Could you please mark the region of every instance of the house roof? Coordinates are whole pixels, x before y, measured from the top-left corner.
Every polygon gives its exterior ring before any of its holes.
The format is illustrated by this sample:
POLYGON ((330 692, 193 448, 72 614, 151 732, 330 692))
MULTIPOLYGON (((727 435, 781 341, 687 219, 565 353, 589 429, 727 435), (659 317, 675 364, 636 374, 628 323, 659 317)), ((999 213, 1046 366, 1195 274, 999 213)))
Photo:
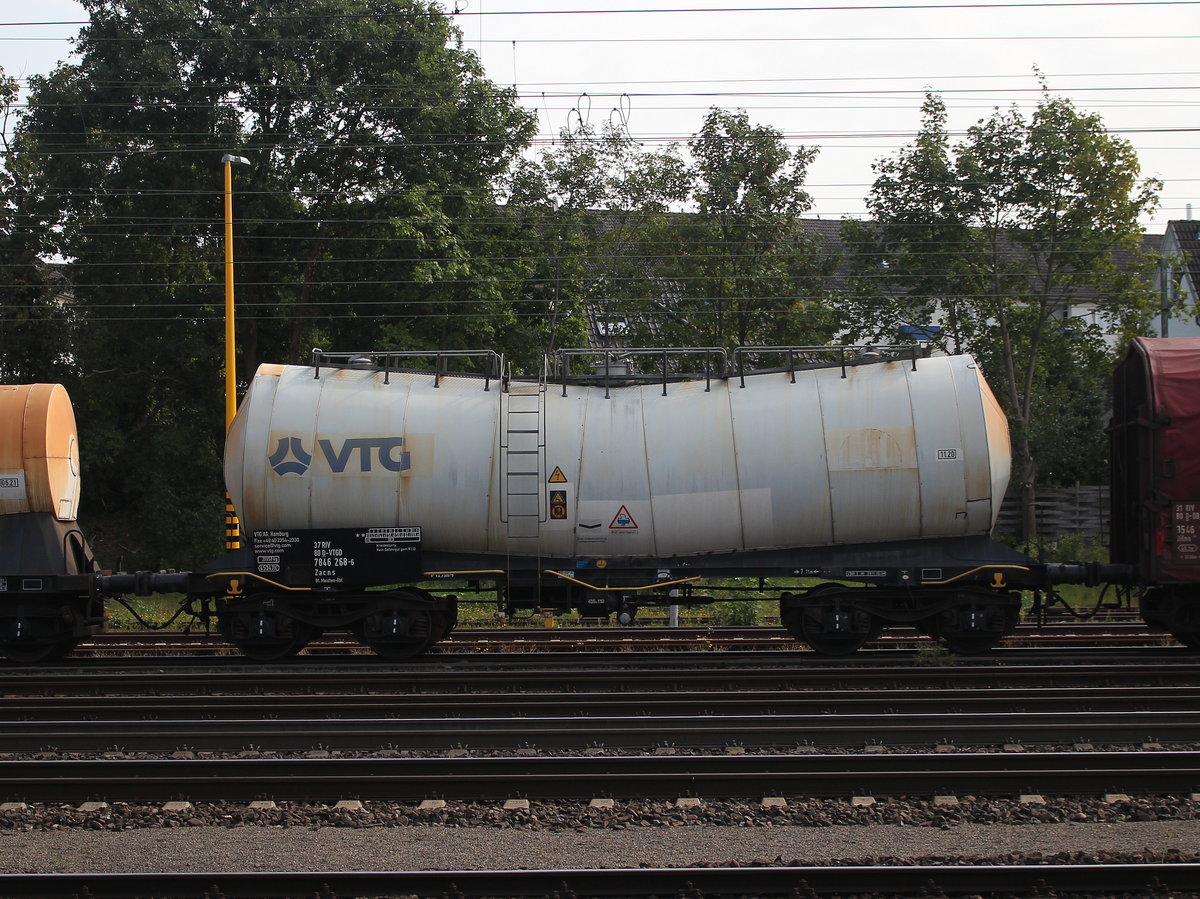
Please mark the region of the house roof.
POLYGON ((1169 244, 1171 236, 1178 247, 1178 253, 1182 260, 1182 264, 1194 291, 1200 291, 1200 220, 1169 220, 1167 227, 1167 234, 1164 244, 1169 244))
MULTIPOLYGON (((827 219, 805 218, 799 221, 800 228, 814 240, 823 255, 833 260, 833 268, 823 279, 823 287, 832 294, 845 293, 851 290, 850 278, 853 274, 842 238, 843 219, 827 219)), ((588 307, 592 346, 621 345, 623 322, 611 323, 605 317, 600 303, 591 303, 588 307)), ((1200 235, 1199 222, 1181 221, 1169 223, 1184 227, 1181 232, 1190 235, 1192 284, 1200 284, 1200 235)), ((1074 307, 1086 306, 1101 299, 1096 291, 1088 286, 1070 291, 1069 303, 1074 307)), ((1160 253, 1164 240, 1163 234, 1144 234, 1142 240, 1142 252, 1148 254, 1160 253)), ((1122 270, 1135 263, 1137 255, 1123 248, 1113 250, 1113 260, 1122 270)), ((596 216, 601 228, 612 227, 613 215, 597 211, 596 216)), ((1002 252, 1017 255, 1023 251, 1005 242, 1002 252)), ((663 285, 663 303, 669 305, 671 301, 670 285, 663 285)), ((674 217, 689 218, 693 213, 678 212, 669 214, 674 217)), ((860 220, 868 225, 870 220, 860 220)))

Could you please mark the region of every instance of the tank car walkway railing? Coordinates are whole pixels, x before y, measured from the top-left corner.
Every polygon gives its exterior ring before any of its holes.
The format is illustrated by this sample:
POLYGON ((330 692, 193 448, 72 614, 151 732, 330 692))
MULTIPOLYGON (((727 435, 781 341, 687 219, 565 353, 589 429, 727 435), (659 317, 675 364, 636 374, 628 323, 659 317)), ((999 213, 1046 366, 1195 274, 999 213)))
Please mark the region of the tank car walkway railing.
MULTIPOLYGON (((789 374, 794 384, 796 371, 839 366, 843 378, 851 367, 868 363, 908 361, 915 371, 917 360, 929 354, 928 348, 917 344, 897 345, 785 346, 739 346, 733 350, 732 361, 724 348, 715 347, 641 348, 566 348, 554 352, 554 377, 560 381, 563 397, 571 380, 605 386, 605 398, 610 398, 611 386, 660 383, 664 397, 672 381, 704 379, 709 390, 712 381, 738 377, 741 387, 746 387, 745 376, 749 372, 782 371, 789 374), (574 360, 589 359, 594 370, 586 375, 571 371, 574 360), (683 359, 702 357, 699 369, 685 370, 683 359)), ((328 352, 318 348, 311 351, 315 377, 319 377, 322 367, 356 367, 375 368, 384 371, 384 383, 389 383, 393 371, 430 369, 408 367, 406 360, 424 360, 426 367, 431 362, 436 388, 446 375, 465 375, 485 378, 485 389, 490 389, 491 380, 504 379, 506 385, 533 383, 508 379, 503 356, 489 350, 387 351, 328 352), (453 360, 472 360, 469 365, 478 371, 449 369, 453 360)), ((551 378, 545 366, 540 376, 542 391, 551 378)))
POLYGON ((734 349, 732 360, 724 349, 715 347, 657 348, 560 349, 555 354, 555 377, 560 383, 562 396, 567 396, 568 383, 574 382, 605 387, 605 399, 610 398, 612 386, 660 383, 663 396, 668 394, 668 385, 674 381, 704 379, 708 391, 712 381, 737 378, 741 387, 746 387, 745 377, 748 373, 781 371, 788 374, 794 384, 797 371, 835 367, 840 368, 842 377, 848 377, 848 369, 859 365, 884 362, 908 362, 915 372, 918 359, 928 355, 928 348, 916 344, 896 345, 794 346, 741 346, 734 349), (590 361, 594 371, 583 374, 572 370, 572 364, 581 359, 590 361), (685 360, 702 357, 697 370, 686 370, 685 360))
POLYGON ((912 370, 916 371, 917 359, 928 355, 927 349, 915 344, 903 345, 790 346, 740 346, 733 351, 734 367, 740 382, 739 386, 744 388, 746 371, 779 370, 787 372, 794 384, 796 371, 817 368, 840 367, 842 379, 848 377, 847 368, 855 365, 906 360, 911 362, 912 370), (763 356, 771 359, 767 367, 762 363, 763 356), (755 364, 750 364, 751 360, 760 360, 755 364))
POLYGON ((612 385, 661 383, 663 397, 667 395, 669 381, 703 377, 706 383, 706 392, 711 389, 711 380, 724 378, 728 369, 728 358, 725 349, 713 347, 690 348, 657 348, 597 350, 593 349, 561 349, 555 353, 555 365, 561 384, 562 396, 567 396, 568 379, 572 377, 571 364, 574 359, 589 359, 594 365, 595 373, 586 377, 587 382, 605 386, 605 399, 609 399, 612 385), (678 360, 703 355, 703 368, 696 372, 683 372, 672 367, 678 360), (653 359, 657 370, 637 371, 639 367, 632 361, 639 358, 653 359))
POLYGON ((319 378, 322 367, 374 368, 384 371, 384 383, 389 385, 391 373, 407 370, 430 371, 434 376, 434 387, 440 387, 441 379, 449 374, 484 378, 484 390, 490 390, 491 382, 500 380, 504 366, 504 356, 490 350, 389 351, 372 351, 328 352, 315 347, 312 352, 312 365, 314 369, 314 378, 319 378), (475 365, 482 371, 450 371, 450 360, 469 360, 484 359, 483 365, 475 365), (409 369, 403 364, 404 360, 424 360, 433 362, 432 370, 424 368, 409 369))

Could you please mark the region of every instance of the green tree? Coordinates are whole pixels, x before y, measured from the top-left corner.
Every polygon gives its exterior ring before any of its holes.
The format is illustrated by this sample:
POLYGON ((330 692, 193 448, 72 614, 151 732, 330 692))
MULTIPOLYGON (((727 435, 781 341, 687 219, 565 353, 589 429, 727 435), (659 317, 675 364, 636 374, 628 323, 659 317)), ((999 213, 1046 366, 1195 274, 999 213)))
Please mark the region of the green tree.
POLYGON ((21 217, 21 196, 25 188, 25 177, 12 158, 8 136, 19 97, 18 83, 0 70, 0 139, 4 141, 5 167, 0 169, 0 384, 50 382, 63 378, 70 369, 70 315, 69 296, 55 291, 55 284, 64 287, 56 272, 38 259, 36 234, 21 217))
POLYGON ((807 169, 818 151, 803 147, 790 151, 779 132, 768 126, 752 126, 746 112, 712 109, 688 146, 693 159, 695 215, 674 220, 674 227, 687 229, 682 251, 668 260, 664 274, 672 279, 677 293, 663 327, 675 343, 729 347, 736 344, 825 343, 836 330, 836 321, 826 301, 823 279, 832 267, 814 239, 803 230, 799 220, 812 203, 803 187, 807 169))
POLYGON ((1124 340, 1143 327, 1156 300, 1142 272, 1140 215, 1155 207, 1158 184, 1140 180, 1137 157, 1129 143, 1108 134, 1100 117, 1078 111, 1068 100, 1045 93, 1028 120, 1018 109, 1000 110, 970 128, 965 139, 951 148, 945 127, 946 107, 936 94, 925 99, 923 127, 915 143, 875 165, 877 176, 868 199, 872 222, 846 225, 843 234, 856 278, 846 305, 854 337, 892 341, 900 325, 941 325, 943 347, 972 353, 979 361, 1008 413, 1013 432, 1015 471, 1025 508, 1025 536, 1035 536, 1034 489, 1042 462, 1046 474, 1064 473, 1062 436, 1084 432, 1090 445, 1103 443, 1094 403, 1097 385, 1112 362, 1106 339, 1124 340))
POLYGON ((542 152, 536 161, 526 161, 516 174, 510 207, 525 212, 546 249, 540 272, 534 276, 552 314, 548 319, 558 331, 549 341, 551 348, 586 341, 586 316, 592 317, 601 336, 620 346, 655 339, 655 322, 660 312, 661 258, 678 248, 659 245, 668 211, 688 199, 690 184, 687 168, 673 145, 658 151, 643 150, 621 126, 609 121, 598 131, 580 119, 573 128, 563 129, 555 146, 542 152), (562 332, 567 321, 575 324, 562 332))
POLYGON ((63 257, 81 324, 72 351, 79 375, 71 386, 86 434, 86 481, 94 529, 109 533, 133 565, 188 565, 209 555, 218 542, 221 426, 222 254, 221 154, 235 151, 253 162, 234 176, 241 376, 246 377, 260 361, 301 361, 310 347, 428 349, 500 342, 513 337, 507 293, 521 282, 499 247, 505 235, 496 218, 494 185, 533 132, 533 118, 486 78, 442 9, 430 0, 317 0, 285 10, 267 0, 83 0, 90 17, 77 42, 78 60, 32 81, 29 107, 16 132, 14 158, 29 175, 21 212, 43 237, 41 253, 63 257), (195 521, 179 521, 181 510, 194 510, 195 521))

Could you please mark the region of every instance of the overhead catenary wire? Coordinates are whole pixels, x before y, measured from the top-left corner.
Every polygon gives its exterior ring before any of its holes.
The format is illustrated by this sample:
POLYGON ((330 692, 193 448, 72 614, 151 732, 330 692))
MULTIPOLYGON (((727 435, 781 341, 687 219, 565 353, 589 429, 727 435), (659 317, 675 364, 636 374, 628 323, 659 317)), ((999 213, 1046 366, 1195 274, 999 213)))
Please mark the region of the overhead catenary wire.
MULTIPOLYGON (((776 43, 839 43, 985 41, 1122 41, 1150 40, 1155 41, 1178 41, 1195 40, 1200 34, 1155 33, 1145 34, 1002 35, 998 34, 974 35, 803 36, 745 37, 733 36, 711 37, 623 37, 523 38, 520 44, 652 44, 733 43, 763 44, 776 43)), ((274 42, 283 45, 309 46, 316 45, 349 45, 365 42, 360 38, 320 37, 302 37, 298 38, 275 38, 274 42)), ((97 37, 88 39, 98 43, 151 43, 155 38, 131 37, 97 37)), ((225 43, 227 39, 198 37, 190 40, 202 43, 225 43)), ((483 43, 510 45, 510 39, 483 40, 483 43)))
MULTIPOLYGON (((678 14, 689 12, 696 14, 713 13, 741 14, 753 12, 777 14, 786 13, 801 16, 807 12, 841 11, 849 15, 885 10, 931 10, 935 12, 956 9, 988 9, 1004 11, 1023 8, 1046 8, 1123 7, 1158 6, 1164 9, 1181 6, 1195 5, 1195 2, 1146 3, 1142 2, 1108 2, 1090 3, 1068 2, 1032 2, 1024 3, 868 4, 848 5, 824 4, 811 6, 795 5, 783 5, 704 7, 698 6, 658 10, 665 13, 678 14)), ((716 82, 714 90, 673 91, 669 90, 648 90, 637 93, 638 99, 647 103, 678 97, 718 100, 728 98, 748 101, 747 105, 761 111, 773 109, 769 102, 782 98, 800 96, 825 96, 835 102, 864 104, 871 99, 885 98, 903 104, 907 98, 920 96, 921 91, 882 87, 874 91, 830 90, 820 93, 809 91, 773 91, 723 90, 731 82, 716 82)), ((790 145, 798 141, 821 144, 821 150, 834 151, 850 147, 861 150, 896 149, 881 142, 892 140, 907 141, 915 135, 914 131, 877 129, 845 130, 815 130, 809 131, 788 131, 782 139, 790 145)), ((1186 79, 1195 73, 1177 73, 1172 85, 1146 86, 1142 90, 1128 84, 1099 85, 1093 97, 1121 97, 1129 95, 1139 98, 1144 106, 1149 102, 1158 103, 1164 92, 1180 93, 1189 89, 1186 79), (1153 91, 1153 99, 1147 98, 1147 94, 1153 91)), ((624 15, 634 17, 629 21, 643 21, 646 14, 655 12, 656 8, 613 10, 548 9, 544 4, 535 9, 520 11, 520 18, 529 21, 555 15, 585 15, 594 19, 606 15, 624 15)), ((952 101, 970 96, 981 102, 986 102, 983 97, 992 96, 999 102, 1014 96, 1032 95, 1037 89, 1014 84, 1007 97, 994 91, 990 94, 958 85, 947 85, 944 90, 935 89, 934 93, 945 94, 952 101)), ((1129 136, 1158 133, 1178 135, 1182 140, 1187 140, 1192 130, 1165 131, 1160 123, 1145 124, 1144 120, 1139 128, 1121 128, 1115 123, 1110 124, 1108 133, 1129 136)), ((691 136, 681 131, 661 131, 656 133, 635 134, 632 138, 648 147, 679 142, 691 136)), ((831 201, 820 184, 810 183, 805 187, 825 204, 823 212, 827 216, 840 214, 831 208, 831 201)), ((558 136, 547 130, 534 138, 534 149, 557 146, 558 136)), ((1106 40, 1114 35, 1073 33, 1068 35, 1044 35, 1057 41, 1065 38, 1106 40)), ((264 20, 295 21, 312 20, 311 14, 290 14, 270 15, 264 20)), ((0 30, 0 40, 4 39, 5 33, 20 30, 20 26, 36 27, 32 22, 6 22, 0 30)), ((508 35, 494 37, 498 32, 489 26, 488 43, 511 45, 513 38, 508 35)), ((1166 39, 1194 40, 1196 35, 1150 34, 1151 41, 1166 39)), ((460 138, 456 135, 447 135, 445 141, 431 140, 424 145, 436 150, 460 138)), ((447 12, 450 21, 461 23, 481 14, 474 10, 459 17, 447 12)), ((187 153, 188 147, 148 148, 152 153, 161 150, 167 154, 187 153)), ((504 10, 488 11, 488 19, 497 20, 513 12, 504 10)), ((1182 197, 1177 200, 1169 194, 1165 206, 1182 208, 1182 197)), ((1190 108, 1190 104, 1174 104, 1168 101, 1161 106, 1174 110, 1190 108)), ((1079 19, 1075 30, 1091 29, 1089 20, 1079 19)), ((989 33, 969 36, 982 39, 1001 38, 1006 36, 989 33)), ((522 32, 518 37, 522 44, 538 36, 522 32)), ((954 40, 955 35, 914 35, 915 36, 954 40)), ((852 40, 858 38, 858 34, 835 35, 837 40, 852 40)), ((1187 152, 1188 147, 1168 147, 1161 152, 1187 152)), ((1123 73, 1093 73, 1088 73, 1098 77, 1111 78, 1123 73)), ((1139 34, 1116 35, 1119 40, 1137 39, 1139 34)), ((1072 84, 1068 90, 1075 91, 1088 90, 1087 86, 1072 84)), ((339 145, 329 144, 319 149, 324 150, 338 149, 339 145)), ((627 33, 615 35, 616 38, 641 37, 627 33)), ((575 91, 562 91, 563 99, 569 99, 575 91)), ((517 95, 532 99, 529 89, 524 87, 525 93, 517 95)), ((468 48, 478 42, 469 37, 465 44, 468 48)), ((800 108, 797 104, 791 104, 778 109, 793 109, 800 108)), ((595 41, 610 40, 601 34, 596 34, 595 41)), ((1179 185, 1177 179, 1166 179, 1168 184, 1179 185)), ((1154 73, 1125 72, 1125 76, 1154 73)), ((359 40, 355 35, 345 35, 346 40, 359 40)), ((666 111, 671 108, 660 103, 657 108, 666 111)), ((964 107, 955 104, 954 109, 961 112, 964 107)), ((1012 35, 1013 40, 1023 39, 1022 35, 1012 35)), ((771 38, 784 38, 787 36, 771 34, 771 38)), ((78 21, 70 24, 77 26, 88 23, 78 21)), ((200 146, 197 151, 207 152, 207 147, 200 146)), ((397 14, 404 15, 406 10, 396 10, 397 14)), ((1014 74, 1005 77, 1018 78, 1023 76, 1014 74)), ((385 109, 383 105, 375 105, 374 109, 385 109)), ((814 82, 819 79, 806 79, 805 83, 814 82)), ((955 137, 962 134, 962 130, 954 132, 955 137)), ((710 34, 706 38, 725 36, 710 34)), ((901 77, 911 78, 918 77, 907 74, 901 77)), ((534 86, 545 82, 529 82, 534 86)), ((688 108, 676 103, 676 108, 688 108)), ((594 95, 599 98, 603 95, 598 92, 594 95)), ((179 135, 187 141, 189 136, 179 135)), ((77 149, 65 152, 82 152, 77 149)), ((690 35, 678 35, 683 39, 690 35)), ((685 16, 675 15, 679 20, 685 16)), ((1149 26, 1145 31, 1155 30, 1149 26)), ((659 82, 647 82, 652 85, 659 82)))
MULTIPOLYGON (((793 75, 769 78, 741 77, 677 79, 673 78, 602 80, 590 79, 589 84, 610 89, 605 92, 591 92, 592 96, 617 96, 628 93, 628 87, 637 85, 790 83, 797 84, 839 82, 852 83, 873 81, 889 84, 905 81, 918 81, 922 87, 899 90, 923 96, 929 85, 951 81, 973 81, 1029 80, 1029 72, 1022 72, 977 74, 948 72, 936 74, 907 75, 821 76, 793 75)), ((1200 72, 1185 71, 1049 71, 1044 74, 1050 80, 1062 78, 1113 78, 1194 77, 1200 72)), ((564 97, 579 97, 578 81, 539 82, 522 79, 517 84, 537 91, 537 96, 564 97), (568 88, 559 92, 545 90, 556 85, 568 88)), ((133 86, 158 88, 178 86, 180 82, 120 81, 90 80, 98 86, 133 86)), ((395 87, 391 82, 359 82, 352 86, 338 85, 358 89, 378 89, 395 87)), ((281 87, 276 83, 242 81, 242 87, 281 87)), ((980 91, 987 88, 946 89, 947 93, 980 91)), ((20 82, 30 80, 28 76, 9 76, 20 82)), ((666 92, 687 97, 691 91, 666 92)), ((833 91, 828 93, 839 94, 843 91, 833 91)))
MULTIPOLYGON (((555 9, 447 11, 448 18, 468 15, 473 18, 586 15, 633 15, 753 13, 864 11, 899 10, 994 9, 1069 7, 1136 7, 1197 5, 1200 0, 1015 0, 1015 2, 925 3, 807 5, 746 7, 672 7, 609 9, 555 9)), ((89 20, 56 20, 46 21, 0 22, 0 27, 79 26, 90 24, 89 20)), ((384 10, 373 10, 369 13, 322 14, 319 18, 330 21, 376 19, 390 15, 384 10)), ((265 21, 307 21, 314 17, 274 13, 261 18, 265 21)), ((406 9, 392 14, 399 16, 409 15, 411 11, 406 9)), ((167 19, 166 22, 190 22, 190 19, 167 19)))
MULTIPOLYGON (((71 144, 59 139, 50 143, 55 156, 136 156, 140 154, 191 154, 210 151, 219 144, 215 139, 204 143, 179 145, 164 143, 139 147, 115 149, 104 147, 85 149, 67 149, 71 144)), ((295 150, 312 151, 385 150, 392 146, 386 142, 326 143, 306 143, 294 146, 278 143, 262 143, 254 139, 240 143, 239 149, 245 152, 285 153, 295 150)), ((780 132, 779 136, 784 142, 859 139, 913 139, 916 132, 905 131, 882 131, 780 132)), ((1054 129, 1055 134, 1190 134, 1200 132, 1200 126, 1177 126, 1080 129, 1076 130, 1054 129)), ((406 146, 420 148, 439 148, 461 146, 464 136, 441 135, 427 139, 407 140, 406 146)), ((637 138, 640 143, 675 143, 686 138, 681 134, 660 135, 647 134, 637 138)), ((475 138, 472 147, 507 146, 507 140, 481 140, 475 138)), ((532 139, 533 146, 560 143, 560 138, 546 136, 532 139)), ((967 137, 969 130, 949 132, 951 138, 967 137)), ((1 152, 0 156, 12 154, 12 150, 1 152)), ((717 140, 737 140, 720 136, 717 140)))

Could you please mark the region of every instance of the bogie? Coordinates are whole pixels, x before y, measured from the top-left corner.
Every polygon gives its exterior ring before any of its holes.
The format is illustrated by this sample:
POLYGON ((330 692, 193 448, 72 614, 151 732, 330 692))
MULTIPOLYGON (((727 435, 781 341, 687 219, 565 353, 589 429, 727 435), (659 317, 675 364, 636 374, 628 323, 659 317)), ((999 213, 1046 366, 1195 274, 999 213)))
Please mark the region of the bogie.
POLYGON ((73 651, 77 644, 77 640, 64 640, 60 641, 39 641, 7 642, 0 645, 0 654, 12 662, 20 664, 41 664, 62 659, 73 651))
POLYGON ((982 588, 956 589, 899 590, 883 587, 851 587, 835 584, 821 584, 801 594, 784 593, 780 602, 781 621, 792 634, 823 655, 843 655, 852 653, 880 634, 888 624, 911 624, 957 653, 968 654, 988 651, 1015 628, 1019 619, 1020 597, 1017 593, 982 588))
POLYGON ((457 621, 457 603, 451 598, 437 598, 422 589, 389 591, 372 612, 355 622, 353 629, 356 638, 378 655, 393 660, 405 660, 422 654, 451 632, 457 621))
POLYGON ((321 632, 318 628, 276 607, 274 598, 268 597, 257 597, 226 606, 219 615, 219 628, 223 636, 237 647, 242 654, 257 661, 276 661, 295 656, 321 632))
POLYGON ((1141 616, 1152 628, 1169 632, 1182 644, 1192 649, 1200 649, 1200 585, 1182 584, 1173 584, 1153 588, 1143 593, 1139 605, 1141 616))
POLYGON ((39 597, 25 596, 21 600, 8 605, 0 616, 0 653, 10 661, 22 664, 34 664, 57 660, 69 654, 83 637, 94 630, 87 613, 89 600, 67 596, 53 597, 39 597))
POLYGON ((918 622, 918 629, 942 643, 953 652, 966 655, 983 653, 992 649, 1018 625, 1020 610, 1020 595, 1011 592, 979 590, 954 592, 952 603, 938 613, 918 622))

